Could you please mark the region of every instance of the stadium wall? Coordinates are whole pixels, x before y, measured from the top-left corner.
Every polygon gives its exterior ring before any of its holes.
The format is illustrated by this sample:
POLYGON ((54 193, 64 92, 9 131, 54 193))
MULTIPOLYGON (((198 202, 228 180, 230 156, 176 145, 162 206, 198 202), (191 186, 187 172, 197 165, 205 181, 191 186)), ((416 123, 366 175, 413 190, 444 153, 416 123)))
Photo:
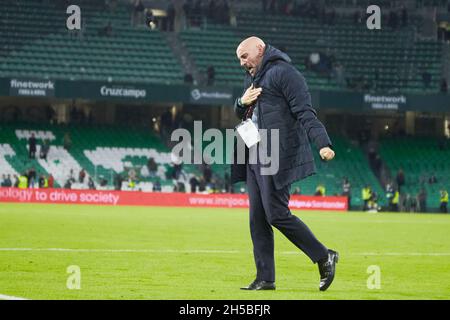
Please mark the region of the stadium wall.
MULTIPOLYGON (((249 208, 249 203, 248 196, 244 194, 209 194, 187 193, 147 193, 132 191, 116 191, 49 189, 29 189, 7 188, 0 188, 0 202, 25 203, 68 204, 79 204, 125 206, 157 206, 180 207, 199 207, 222 208, 249 208)), ((291 196, 289 207, 294 210, 302 209, 313 210, 340 211, 347 211, 348 207, 347 198, 338 196, 327 196, 323 197, 315 196, 298 196, 291 196)))
MULTIPOLYGON (((0 78, 0 96, 23 97, 39 97, 69 99, 82 99, 120 101, 174 103, 184 103, 204 105, 232 105, 235 98, 242 94, 242 88, 222 86, 207 87, 179 85, 122 83, 94 81, 78 81, 13 78, 0 78)), ((378 110, 397 111, 412 111, 445 112, 450 108, 450 95, 441 93, 433 94, 413 94, 376 92, 357 92, 310 90, 315 108, 333 108, 364 111, 378 110)))

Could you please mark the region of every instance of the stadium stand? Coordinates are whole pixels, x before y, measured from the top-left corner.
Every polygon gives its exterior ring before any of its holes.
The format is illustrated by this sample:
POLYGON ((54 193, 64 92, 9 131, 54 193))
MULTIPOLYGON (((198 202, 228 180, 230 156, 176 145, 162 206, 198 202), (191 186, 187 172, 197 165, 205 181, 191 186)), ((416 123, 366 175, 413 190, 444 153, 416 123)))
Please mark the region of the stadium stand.
POLYGON ((399 169, 402 168, 405 175, 405 184, 401 189, 402 193, 409 194, 414 197, 419 193, 421 188, 424 188, 429 196, 429 207, 439 207, 439 198, 438 196, 440 188, 449 184, 450 165, 447 159, 450 155, 450 150, 447 146, 445 141, 440 141, 436 138, 416 137, 399 137, 395 138, 384 139, 380 141, 380 154, 390 170, 391 175, 394 182, 399 169), (435 174, 437 181, 431 184, 429 180, 435 174))
MULTIPOLYGON (((237 27, 208 22, 207 27, 193 28, 181 32, 180 38, 187 48, 199 71, 205 73, 209 65, 215 66, 217 84, 241 85, 242 73, 235 57, 235 48, 240 39, 256 32, 269 43, 284 49, 291 57, 299 70, 303 71, 311 88, 330 90, 357 89, 359 84, 366 90, 403 90, 409 92, 437 92, 439 87, 442 51, 441 42, 416 40, 413 24, 390 33, 374 32, 366 28, 365 24, 353 24, 351 16, 342 16, 332 25, 325 25, 316 19, 275 14, 267 15, 254 10, 237 12, 237 27), (321 51, 328 59, 336 61, 334 66, 323 75, 306 68, 305 61, 310 54, 321 51), (425 69, 431 76, 430 84, 424 86, 422 75, 425 69), (343 67, 338 72, 334 68, 337 62, 343 67), (338 79, 337 72, 344 77, 338 79)), ((74 41, 67 31, 61 28, 65 23, 60 7, 50 3, 35 1, 27 1, 13 6, 4 1, 0 5, 0 18, 4 26, 0 32, 0 45, 3 49, 0 76, 15 75, 45 77, 57 79, 107 80, 111 81, 181 83, 184 75, 183 70, 160 30, 131 26, 129 9, 121 2, 114 12, 104 11, 104 6, 83 0, 83 15, 88 21, 77 35, 79 41, 74 41), (110 23, 112 27, 112 36, 99 35, 99 31, 110 23), (29 14, 46 16, 46 20, 26 18, 29 14)))
MULTIPOLYGON (((173 186, 179 181, 183 182, 186 192, 190 191, 189 181, 192 176, 203 177, 201 166, 184 164, 182 174, 179 179, 173 179, 171 172, 174 162, 169 149, 163 144, 158 136, 143 130, 117 127, 104 127, 98 128, 83 126, 45 126, 24 124, 22 125, 2 125, 0 132, 0 162, 2 170, 1 174, 21 174, 33 166, 39 175, 53 174, 57 186, 63 187, 71 175, 71 169, 75 181, 70 188, 81 189, 88 188, 87 180, 91 176, 99 189, 113 189, 116 175, 120 174, 123 178, 122 190, 130 190, 128 183, 128 175, 131 168, 136 171, 138 180, 135 190, 152 191, 153 183, 157 180, 161 181, 163 191, 173 191, 173 186), (28 155, 28 138, 33 132, 38 140, 37 152, 38 156, 42 139, 49 139, 52 143, 46 160, 37 158, 29 160, 28 155), (153 158, 158 166, 156 177, 151 177, 146 167, 149 158, 153 158), (68 151, 64 147, 64 136, 67 132, 73 141, 68 151), (82 168, 88 173, 84 183, 78 183, 78 174, 82 168), (102 179, 106 179, 106 184, 101 186, 102 179)), ((352 186, 352 205, 358 206, 362 204, 360 191, 363 186, 370 184, 382 199, 384 193, 379 183, 369 167, 367 160, 360 148, 351 144, 348 140, 341 137, 332 137, 335 150, 339 156, 332 162, 323 164, 315 152, 318 174, 293 185, 292 189, 299 187, 302 194, 310 195, 314 194, 317 186, 323 183, 326 187, 326 195, 342 195, 342 178, 347 176, 352 186)), ((211 167, 216 181, 222 179, 229 170, 228 165, 214 164, 211 167)), ((235 189, 240 193, 240 188, 235 189)))
POLYGON ((365 185, 370 185, 380 199, 379 204, 384 205, 385 192, 369 166, 367 159, 359 146, 355 145, 347 139, 339 136, 331 136, 333 147, 337 155, 335 159, 330 163, 321 161, 317 153, 314 153, 316 166, 318 170, 316 175, 311 176, 300 182, 293 184, 292 191, 298 186, 302 194, 310 195, 314 194, 318 185, 322 184, 326 187, 326 196, 342 195, 342 186, 343 178, 346 176, 351 184, 351 205, 357 207, 362 207, 361 190, 365 185))
POLYGON ((133 27, 130 23, 129 13, 125 5, 120 4, 115 13, 106 12, 102 6, 87 1, 83 2, 83 17, 89 21, 82 25, 82 31, 73 36, 64 28, 67 16, 64 9, 52 3, 33 1, 20 2, 16 5, 1 1, 0 6, 0 19, 3 23, 0 33, 0 45, 3 57, 0 66, 0 76, 23 76, 58 79, 83 80, 99 80, 152 83, 156 82, 170 84, 181 83, 183 79, 182 69, 166 42, 160 31, 142 27, 133 27), (99 35, 99 31, 109 23, 112 25, 112 36, 99 35), (34 16, 42 16, 46 19, 29 19, 30 14, 34 16))
MULTIPOLYGON (((128 174, 131 169, 135 169, 139 181, 136 185, 135 190, 151 191, 155 181, 160 179, 163 191, 173 191, 173 180, 165 174, 170 174, 173 161, 168 148, 164 146, 157 137, 142 130, 126 128, 102 128, 66 126, 51 126, 27 125, 2 125, 0 131, 1 153, 2 174, 21 174, 34 167, 38 175, 45 175, 52 174, 55 179, 56 186, 63 187, 71 175, 75 180, 72 188, 88 188, 88 177, 92 176, 97 187, 107 189, 113 188, 115 175, 120 173, 123 177, 123 191, 128 189, 128 174), (38 142, 36 159, 29 159, 27 138, 34 132, 38 142), (46 160, 39 158, 40 145, 44 136, 52 138, 51 146, 46 160), (150 157, 154 158, 158 165, 158 170, 155 177, 150 177, 149 173, 145 170, 147 161, 150 157), (77 185, 78 175, 82 168, 88 173, 84 183, 77 185), (68 151, 64 147, 64 136, 67 132, 73 141, 68 151), (106 180, 105 185, 100 184, 102 179, 106 180)), ((193 174, 201 175, 194 166, 185 165, 183 172, 185 176, 183 181, 187 190, 189 177, 193 174)))
POLYGON ((435 41, 420 41, 415 39, 415 30, 413 26, 404 27, 390 33, 384 33, 368 30, 365 24, 354 24, 349 16, 340 17, 335 24, 325 25, 316 19, 295 17, 278 14, 269 15, 252 11, 242 11, 237 16, 237 27, 226 26, 218 24, 208 26, 207 30, 197 29, 186 30, 181 34, 181 38, 200 70, 205 71, 210 64, 216 68, 216 79, 218 83, 238 85, 242 82, 242 73, 235 56, 235 49, 240 39, 256 33, 268 43, 286 51, 298 69, 302 71, 308 80, 310 87, 328 90, 358 89, 383 90, 402 90, 408 92, 438 92, 441 73, 442 48, 440 43, 435 41), (326 74, 320 74, 306 68, 305 61, 310 54, 315 52, 323 54, 336 63, 326 74), (345 82, 337 79, 335 67, 337 62, 342 65, 345 82), (431 74, 431 80, 425 89, 422 77, 425 69, 431 74), (357 88, 360 83, 363 87, 357 88))
MULTIPOLYGON (((174 37, 182 42, 199 73, 205 73, 211 65, 215 70, 215 84, 241 87, 244 74, 235 55, 236 45, 245 37, 256 33, 269 43, 285 51, 305 76, 310 88, 331 91, 361 90, 410 93, 438 93, 443 66, 442 43, 434 40, 419 40, 416 27, 420 20, 411 19, 411 24, 398 28, 393 32, 381 32, 366 29, 365 24, 354 23, 350 14, 340 15, 331 25, 312 17, 298 17, 281 13, 265 13, 260 9, 261 1, 254 0, 241 5, 237 13, 235 26, 206 19, 204 23, 186 28, 174 37), (329 61, 327 72, 317 72, 307 62, 313 53, 319 53, 329 61), (430 78, 428 84, 423 83, 425 70, 430 78)), ((100 1, 76 1, 83 6, 84 23, 81 32, 71 34, 65 28, 65 7, 55 1, 0 1, 0 77, 30 77, 54 79, 146 83, 181 84, 185 73, 180 58, 167 41, 164 32, 142 26, 133 26, 130 22, 130 9, 120 1, 114 12, 106 10, 100 1), (110 34, 101 33, 111 23, 110 34), (46 17, 44 19, 29 19, 30 15, 46 17)), ((158 136, 144 129, 116 126, 48 125, 9 123, 0 127, 0 174, 20 174, 32 167, 40 174, 54 175, 56 187, 65 187, 71 171, 75 180, 71 188, 88 188, 88 179, 93 178, 98 188, 113 188, 119 174, 123 177, 122 190, 137 189, 151 191, 155 182, 160 179, 163 191, 172 191, 177 180, 172 177, 173 161, 169 149, 158 136), (43 138, 52 144, 47 159, 29 159, 27 141, 33 132, 38 140, 37 155, 43 138), (158 166, 156 176, 150 176, 145 167, 149 158, 154 158, 158 166), (127 179, 131 169, 135 170, 140 182, 134 187, 128 185, 127 179), (86 170, 86 182, 77 183, 77 176, 81 169, 86 170), (72 144, 69 149, 64 147, 64 136, 70 134, 72 144)), ((338 195, 342 193, 342 178, 347 177, 351 183, 352 204, 358 208, 362 205, 361 188, 370 184, 385 205, 385 192, 372 171, 361 148, 346 138, 332 136, 337 156, 333 162, 323 163, 315 152, 318 174, 293 185, 292 189, 299 187, 302 194, 313 195, 319 183, 326 186, 326 195, 338 195)), ((407 182, 403 192, 415 194, 420 190, 422 177, 435 172, 443 176, 449 174, 450 168, 445 162, 445 151, 436 149, 436 142, 430 139, 413 140, 409 138, 382 140, 380 154, 393 175, 402 166, 405 170, 407 182), (412 154, 420 155, 414 161, 412 154)), ((202 177, 202 167, 184 164, 181 178, 185 190, 189 191, 189 179, 193 176, 202 177)), ((368 1, 325 1, 337 7, 352 9, 368 1)), ((226 166, 212 165, 215 178, 222 179, 228 171, 226 166)), ((439 185, 424 184, 430 195, 438 192, 439 185)), ((382 6, 390 7, 390 1, 378 1, 382 6)), ((431 206, 438 207, 437 198, 432 198, 431 206)))

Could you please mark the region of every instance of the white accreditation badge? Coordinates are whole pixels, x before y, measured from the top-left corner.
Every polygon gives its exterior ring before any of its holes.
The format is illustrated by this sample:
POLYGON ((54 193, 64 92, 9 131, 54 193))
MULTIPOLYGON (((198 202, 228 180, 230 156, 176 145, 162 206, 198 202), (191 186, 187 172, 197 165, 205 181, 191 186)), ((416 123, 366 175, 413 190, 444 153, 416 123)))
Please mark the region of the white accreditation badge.
POLYGON ((241 123, 236 127, 237 132, 245 143, 248 148, 250 148, 259 142, 261 138, 258 130, 256 126, 252 120, 251 119, 247 119, 241 123))

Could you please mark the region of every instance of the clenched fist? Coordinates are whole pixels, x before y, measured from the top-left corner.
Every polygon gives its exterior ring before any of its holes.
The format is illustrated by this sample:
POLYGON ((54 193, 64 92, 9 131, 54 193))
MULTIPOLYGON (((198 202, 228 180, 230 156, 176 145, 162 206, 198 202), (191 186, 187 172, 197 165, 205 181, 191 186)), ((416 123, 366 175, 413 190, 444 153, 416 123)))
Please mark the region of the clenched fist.
POLYGON ((319 153, 320 153, 321 158, 326 161, 332 160, 333 159, 335 155, 334 151, 330 148, 329 147, 325 147, 321 149, 320 149, 319 153))
POLYGON ((262 88, 254 88, 254 87, 253 83, 245 92, 243 96, 241 98, 241 104, 244 106, 248 106, 252 104, 256 101, 258 97, 261 93, 262 92, 262 88))

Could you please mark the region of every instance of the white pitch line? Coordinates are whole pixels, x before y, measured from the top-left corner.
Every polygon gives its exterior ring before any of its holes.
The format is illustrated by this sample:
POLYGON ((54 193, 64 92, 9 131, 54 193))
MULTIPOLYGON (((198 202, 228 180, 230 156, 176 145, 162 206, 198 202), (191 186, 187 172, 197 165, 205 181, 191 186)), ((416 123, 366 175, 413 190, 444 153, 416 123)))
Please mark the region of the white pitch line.
MULTIPOLYGON (((235 254, 248 253, 251 251, 225 250, 193 250, 185 249, 187 250, 167 249, 84 249, 62 248, 0 248, 0 251, 30 251, 53 252, 65 252, 108 253, 164 253, 187 254, 235 254)), ((346 253, 347 256, 450 256, 450 252, 408 252, 403 253, 401 252, 363 252, 359 253, 346 253)), ((278 254, 287 255, 301 254, 300 251, 282 251, 278 254)))
POLYGON ((391 256, 450 256, 450 253, 417 253, 413 252, 409 253, 397 253, 393 252, 391 253, 387 252, 389 253, 360 253, 357 255, 368 256, 378 256, 382 255, 391 256))
POLYGON ((0 294, 0 300, 30 300, 25 298, 12 296, 0 294))
POLYGON ((88 252, 111 253, 184 253, 193 254, 197 253, 218 254, 230 254, 243 253, 239 251, 229 250, 188 250, 166 249, 84 249, 62 248, 0 248, 0 251, 36 251, 59 252, 88 252))

